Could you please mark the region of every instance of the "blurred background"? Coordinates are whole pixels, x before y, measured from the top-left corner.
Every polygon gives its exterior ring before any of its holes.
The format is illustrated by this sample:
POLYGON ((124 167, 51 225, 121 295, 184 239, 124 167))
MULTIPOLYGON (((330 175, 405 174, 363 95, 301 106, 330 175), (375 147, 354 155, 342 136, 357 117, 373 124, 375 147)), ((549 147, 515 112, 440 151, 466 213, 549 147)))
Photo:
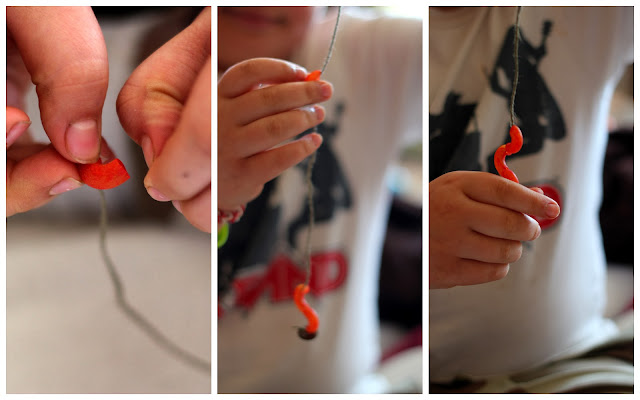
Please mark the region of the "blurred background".
POLYGON ((634 300, 633 283, 633 257, 634 253, 633 236, 633 211, 634 207, 633 194, 633 162, 634 100, 633 89, 634 85, 633 66, 629 66, 617 87, 612 101, 609 120, 609 137, 603 171, 603 198, 599 216, 608 268, 608 302, 605 315, 612 318, 621 326, 633 326, 633 312, 626 312, 633 309, 634 300))
MULTIPOLYGON (((423 359, 422 332, 423 314, 423 295, 422 274, 427 264, 423 260, 423 213, 423 144, 420 142, 406 149, 399 160, 392 167, 387 177, 387 185, 393 196, 381 259, 379 283, 378 312, 381 324, 380 341, 382 354, 377 370, 360 382, 354 392, 365 393, 422 393, 423 359)), ((361 7, 370 9, 370 12, 410 18, 421 18, 425 10, 421 4, 406 5, 361 7)))
MULTIPOLYGON (((6 380, 8 393, 211 393, 210 373, 192 367, 175 358, 151 340, 120 311, 115 302, 114 290, 99 250, 99 195, 96 189, 83 187, 60 196, 44 207, 7 219, 7 307, 6 380)), ((180 347, 210 362, 211 348, 211 236, 197 230, 187 223, 170 203, 158 203, 148 196, 142 182, 147 169, 140 149, 123 131, 116 114, 115 103, 119 91, 134 68, 156 49, 187 26, 200 11, 202 7, 93 7, 105 37, 109 59, 109 87, 103 112, 103 135, 130 172, 131 179, 119 187, 105 192, 109 215, 108 250, 122 279, 129 303, 180 347)), ((35 89, 29 95, 27 111, 32 121, 31 135, 38 140, 48 141, 40 123, 35 89)))

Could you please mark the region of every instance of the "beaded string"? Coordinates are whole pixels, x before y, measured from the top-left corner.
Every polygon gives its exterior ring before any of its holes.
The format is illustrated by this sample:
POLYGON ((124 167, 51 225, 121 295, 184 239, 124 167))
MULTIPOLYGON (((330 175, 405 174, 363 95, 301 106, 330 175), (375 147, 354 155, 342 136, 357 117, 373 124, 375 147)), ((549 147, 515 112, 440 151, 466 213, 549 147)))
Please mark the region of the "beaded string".
POLYGON ((100 235, 99 239, 101 255, 108 272, 115 294, 116 302, 118 306, 129 319, 136 325, 153 341, 158 345, 176 358, 195 368, 207 373, 211 372, 211 363, 196 356, 188 352, 180 347, 167 337, 155 326, 150 322, 138 311, 129 304, 125 296, 125 288, 112 260, 107 250, 106 242, 106 238, 108 227, 108 219, 106 201, 104 190, 98 190, 100 197, 100 235))
MULTIPOLYGON (((297 285, 294 292, 294 302, 298 309, 304 314, 308 321, 307 327, 298 327, 298 336, 306 341, 316 337, 319 324, 318 315, 310 306, 304 298, 305 294, 309 292, 310 288, 311 268, 311 234, 313 230, 315 217, 313 201, 314 195, 314 191, 312 179, 312 173, 318 152, 313 152, 309 158, 306 170, 305 179, 307 190, 307 204, 309 212, 309 220, 306 241, 304 259, 304 266, 306 273, 305 283, 297 285)), ((310 73, 305 80, 318 80, 326 68, 331 57, 335 44, 342 8, 342 6, 338 6, 336 20, 330 43, 329 48, 321 69, 310 73)), ((317 125, 312 128, 312 132, 317 133, 317 125)))

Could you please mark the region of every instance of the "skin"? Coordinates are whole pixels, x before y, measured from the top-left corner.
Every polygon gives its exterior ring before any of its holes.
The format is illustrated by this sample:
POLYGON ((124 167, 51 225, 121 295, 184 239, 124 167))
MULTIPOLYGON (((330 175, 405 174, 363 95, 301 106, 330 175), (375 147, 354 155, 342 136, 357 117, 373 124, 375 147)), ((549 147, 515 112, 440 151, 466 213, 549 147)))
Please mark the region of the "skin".
POLYGON ((262 190, 264 184, 311 154, 321 145, 322 137, 314 132, 298 140, 290 141, 297 135, 323 121, 325 114, 323 107, 314 104, 328 100, 333 92, 332 86, 326 81, 303 82, 308 72, 303 68, 286 61, 300 46, 309 27, 314 11, 312 7, 218 7, 218 69, 225 72, 218 81, 218 207, 222 209, 232 209, 256 198, 262 190))
POLYGON ((211 48, 211 8, 205 8, 192 24, 156 51, 135 70, 122 88, 117 99, 116 108, 122 125, 129 136, 142 148, 149 170, 144 180, 144 184, 150 196, 159 201, 171 201, 192 225, 206 232, 211 232, 211 48))
POLYGON ((250 58, 268 57, 287 60, 301 45, 309 29, 314 11, 314 7, 218 7, 218 63, 220 71, 224 71, 233 65, 250 58))
POLYGON ((522 254, 522 241, 533 241, 540 236, 541 230, 539 224, 528 215, 544 218, 556 218, 561 211, 555 201, 543 195, 541 189, 535 188, 531 189, 495 175, 483 172, 467 171, 456 171, 445 174, 429 183, 429 269, 430 289, 448 288, 460 285, 472 285, 490 282, 504 278, 509 270, 509 264, 518 260, 522 254))
POLYGON ((302 138, 285 144, 283 143, 324 120, 325 113, 323 107, 299 108, 329 99, 332 93, 332 86, 325 81, 303 82, 306 72, 298 67, 284 61, 272 59, 253 59, 238 64, 227 71, 218 84, 218 177, 218 208, 229 209, 252 200, 261 192, 264 184, 292 166, 300 162, 318 148, 322 142, 321 136, 316 133, 309 134, 302 138), (250 90, 261 82, 280 83, 258 90, 250 90))
MULTIPOLYGON (((113 154, 100 136, 101 114, 107 89, 108 77, 107 51, 100 28, 90 7, 7 7, 7 216, 41 206, 57 195, 82 186, 74 163, 94 163, 100 158, 113 158, 113 154), (52 144, 32 144, 25 133, 30 121, 23 111, 24 94, 30 88, 30 80, 36 86, 43 125, 52 144)), ((144 182, 151 196, 160 201, 171 200, 192 224, 202 230, 210 232, 211 202, 210 154, 211 132, 211 73, 210 42, 211 10, 207 7, 192 25, 166 44, 136 69, 121 91, 117 104, 118 112, 125 130, 141 146, 150 169, 144 182)))
POLYGON ((101 150, 100 126, 101 112, 106 94, 108 78, 107 53, 98 23, 89 7, 7 7, 7 168, 6 173, 7 185, 6 208, 8 216, 38 207, 48 202, 56 195, 81 186, 75 163, 91 163, 97 161, 101 150), (32 143, 26 134, 30 119, 24 111, 24 97, 32 82, 36 87, 43 126, 51 142, 49 145, 32 143))

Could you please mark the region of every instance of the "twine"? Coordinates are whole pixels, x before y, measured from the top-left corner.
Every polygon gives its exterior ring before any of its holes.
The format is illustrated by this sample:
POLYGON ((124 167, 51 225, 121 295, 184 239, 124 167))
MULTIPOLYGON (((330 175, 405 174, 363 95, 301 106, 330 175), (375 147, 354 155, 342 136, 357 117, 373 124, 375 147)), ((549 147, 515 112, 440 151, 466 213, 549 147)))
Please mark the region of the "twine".
MULTIPOLYGON (((313 202, 314 196, 314 189, 312 179, 312 172, 317 156, 317 151, 314 151, 310 156, 307 165, 305 177, 307 192, 307 204, 309 212, 309 220, 306 240, 304 260, 304 266, 306 273, 306 277, 305 284, 308 286, 310 282, 311 272, 311 236, 314 226, 315 214, 313 202)), ((342 6, 338 6, 337 16, 328 51, 321 69, 321 76, 328 64, 334 49, 342 8, 342 6)), ((317 125, 313 127, 312 133, 317 133, 317 125)))
POLYGON ((106 241, 106 237, 108 229, 108 221, 106 201, 105 195, 103 190, 99 190, 100 196, 100 206, 101 210, 100 221, 100 246, 101 254, 109 275, 114 291, 117 305, 127 317, 145 333, 149 338, 175 358, 195 368, 207 373, 211 373, 211 363, 196 356, 188 352, 180 347, 167 337, 138 311, 129 304, 125 296, 125 290, 122 280, 115 267, 107 250, 106 241))
POLYGON ((514 42, 513 47, 514 69, 514 74, 512 86, 512 90, 510 102, 510 123, 512 127, 515 123, 515 113, 514 109, 515 103, 515 98, 519 75, 519 64, 518 55, 520 35, 520 30, 519 26, 520 22, 520 14, 523 6, 518 6, 517 9, 516 19, 514 27, 514 42))

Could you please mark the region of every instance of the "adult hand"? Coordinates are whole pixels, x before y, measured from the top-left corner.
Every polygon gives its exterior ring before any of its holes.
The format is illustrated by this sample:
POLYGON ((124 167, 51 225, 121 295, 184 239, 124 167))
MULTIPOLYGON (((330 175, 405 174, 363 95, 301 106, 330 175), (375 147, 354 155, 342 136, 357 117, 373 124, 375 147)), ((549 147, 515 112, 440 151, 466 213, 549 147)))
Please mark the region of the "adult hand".
POLYGON ((171 201, 192 225, 204 231, 211 232, 211 9, 207 6, 192 24, 156 51, 137 68, 126 82, 117 99, 117 113, 126 132, 142 149, 149 170, 143 182, 150 196, 159 201, 171 201))
POLYGON ((218 208, 229 210, 246 203, 258 196, 264 184, 292 166, 298 163, 314 152, 322 142, 322 137, 315 132, 294 141, 286 142, 299 134, 323 121, 325 113, 321 106, 306 106, 330 99, 333 87, 327 82, 321 81, 303 82, 307 74, 304 69, 288 62, 266 58, 258 58, 241 62, 228 69, 218 82, 218 208))
POLYGON ((108 79, 107 51, 100 28, 90 7, 7 7, 7 187, 7 216, 43 205, 56 195, 80 186, 81 182, 74 163, 92 163, 98 161, 101 145, 101 112, 106 94, 108 79), (30 85, 30 81, 35 84, 43 127, 52 145, 40 145, 31 143, 25 133, 31 120, 24 111, 24 96, 30 85))
POLYGON ((543 195, 539 189, 531 189, 495 175, 483 172, 458 171, 445 174, 429 183, 429 269, 430 289, 447 288, 459 285, 470 285, 484 283, 502 279, 508 273, 509 264, 518 260, 522 253, 522 241, 531 241, 540 236, 541 229, 537 222, 528 215, 544 218, 556 218, 560 211, 558 204, 553 200, 543 195))

